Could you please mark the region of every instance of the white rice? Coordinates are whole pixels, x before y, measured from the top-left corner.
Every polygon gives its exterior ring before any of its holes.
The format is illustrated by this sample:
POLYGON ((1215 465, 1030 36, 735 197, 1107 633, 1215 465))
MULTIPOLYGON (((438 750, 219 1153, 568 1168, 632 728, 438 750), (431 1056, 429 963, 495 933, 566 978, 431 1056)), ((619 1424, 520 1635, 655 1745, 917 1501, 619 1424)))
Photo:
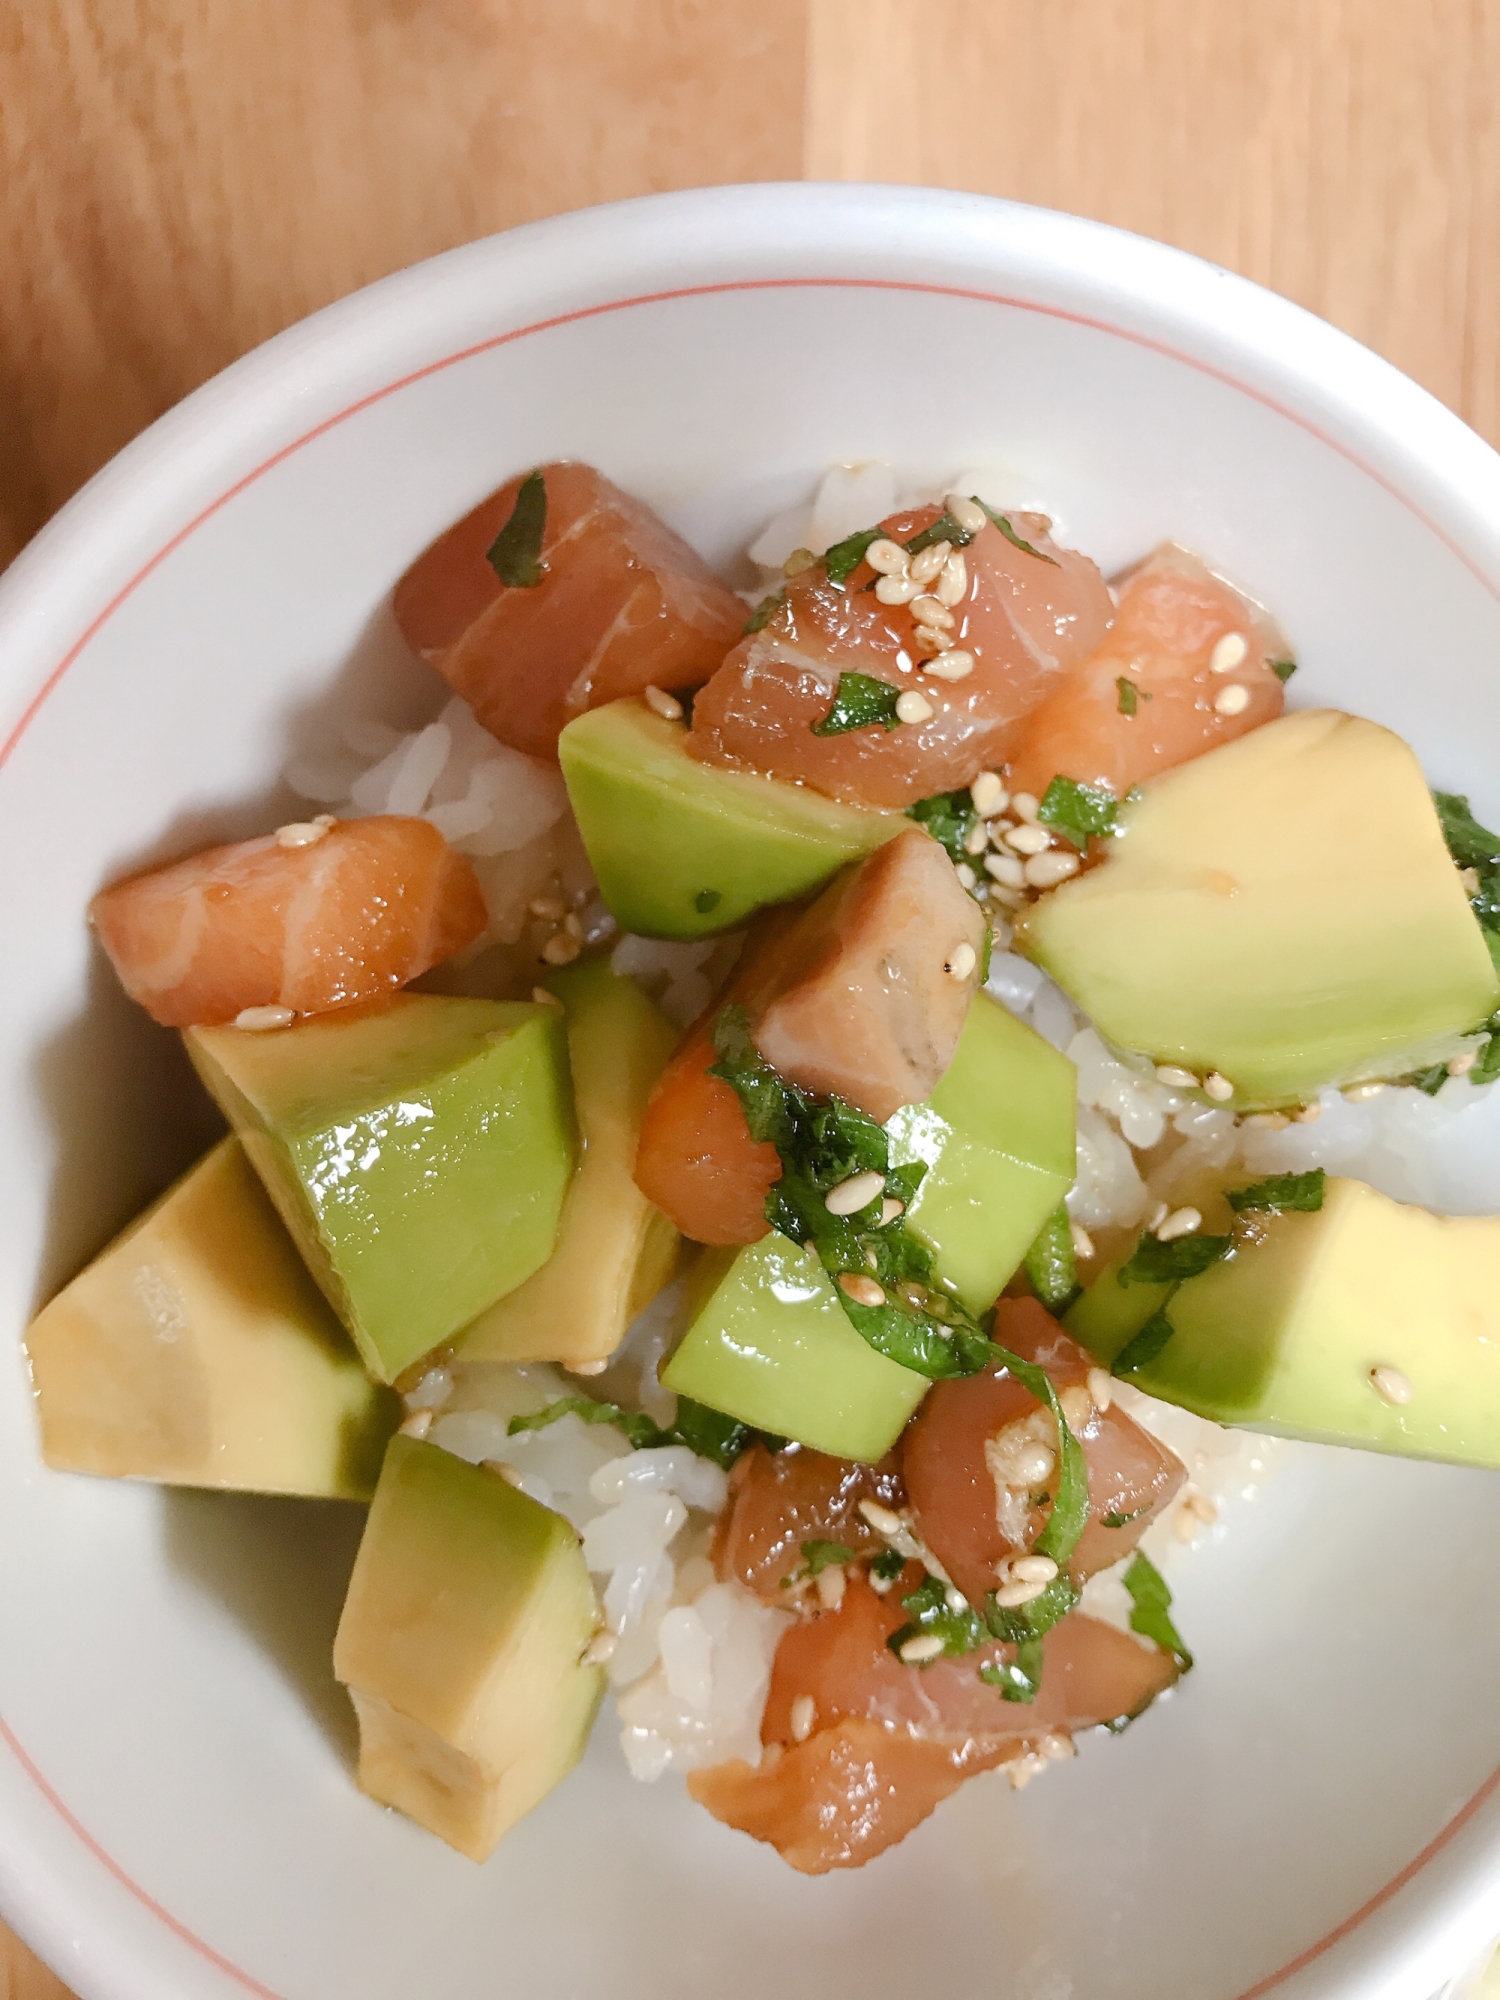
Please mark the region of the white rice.
MULTIPOLYGON (((433 1412, 430 1440, 470 1461, 504 1465, 519 1488, 572 1522, 600 1591, 622 1748, 632 1773, 643 1781, 736 1757, 759 1762, 759 1728, 775 1647, 794 1614, 768 1607, 740 1584, 717 1582, 708 1555, 713 1522, 726 1500, 725 1474, 680 1446, 633 1451, 620 1429, 567 1415, 543 1429, 508 1435, 509 1419, 579 1390, 553 1366, 481 1363, 431 1367, 406 1398, 410 1411, 433 1412)), ((1320 1166, 1364 1179, 1389 1195, 1454 1213, 1500 1211, 1500 1154, 1494 1093, 1451 1078, 1434 1098, 1406 1086, 1354 1103, 1325 1090, 1318 1121, 1275 1130, 1245 1125, 1115 1056, 1052 980, 1019 955, 995 952, 987 991, 1073 1061, 1078 1071, 1077 1177, 1068 1210, 1091 1234, 1130 1231, 1204 1172, 1265 1174, 1320 1166)), ((323 759, 298 761, 287 774, 297 793, 344 818, 391 811, 424 816, 475 864, 491 919, 474 951, 486 992, 530 992, 541 945, 560 921, 530 907, 549 898, 579 915, 588 944, 613 936, 555 768, 498 744, 455 697, 427 727, 405 735, 371 720, 351 724, 323 759)), ((1189 1476, 1183 1499, 1147 1532, 1141 1547, 1169 1571, 1192 1544, 1223 1540, 1231 1508, 1254 1498, 1287 1448, 1281 1441, 1224 1429, 1117 1384, 1116 1400, 1183 1460, 1189 1476)), ((891 467, 870 462, 833 468, 812 500, 777 516, 749 548, 768 586, 794 548, 823 549, 895 508, 961 490, 1006 507, 1049 513, 1048 506, 1013 475, 981 467, 920 495, 899 496, 891 467)), ((624 935, 611 953, 614 970, 638 980, 679 1027, 699 1015, 732 969, 741 937, 675 944, 624 935)), ((638 1319, 606 1374, 584 1384, 590 1396, 640 1409, 667 1425, 676 1403, 656 1374, 682 1323, 684 1288, 674 1285, 638 1319)), ((1130 1603, 1117 1570, 1090 1580, 1086 1609, 1127 1629, 1130 1603)))

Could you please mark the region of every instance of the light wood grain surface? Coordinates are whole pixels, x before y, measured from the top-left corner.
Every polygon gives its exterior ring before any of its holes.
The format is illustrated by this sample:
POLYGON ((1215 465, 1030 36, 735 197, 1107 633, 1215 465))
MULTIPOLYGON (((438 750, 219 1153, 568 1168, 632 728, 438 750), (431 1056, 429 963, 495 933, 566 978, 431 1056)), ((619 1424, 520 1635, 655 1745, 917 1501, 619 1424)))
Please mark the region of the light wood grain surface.
MULTIPOLYGON (((845 0, 349 0, 0 0, 0 565, 115 449, 192 387, 285 323, 375 277, 482 233, 594 200, 708 182, 800 176, 923 182, 994 192, 1099 217, 1184 246, 1269 284, 1370 342, 1500 443, 1500 0, 845 0)), ((0 1931, 0 2000, 68 2000, 64 1988, 0 1931)))

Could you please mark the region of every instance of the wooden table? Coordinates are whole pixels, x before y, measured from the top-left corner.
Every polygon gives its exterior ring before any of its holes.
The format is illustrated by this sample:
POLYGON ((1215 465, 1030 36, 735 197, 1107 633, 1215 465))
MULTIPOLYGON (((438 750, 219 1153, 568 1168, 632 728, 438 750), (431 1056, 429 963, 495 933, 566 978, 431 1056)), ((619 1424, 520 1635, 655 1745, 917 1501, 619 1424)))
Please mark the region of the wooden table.
MULTIPOLYGON (((807 177, 922 182, 1002 193, 1116 222, 1200 252, 1284 292, 1378 348, 1500 443, 1500 0, 967 0, 582 0, 0 0, 0 565, 134 432, 235 356, 318 305, 420 257, 523 220, 615 196, 721 181, 807 177)), ((0 2000, 68 2000, 64 1989, 0 1932, 0 2000)))

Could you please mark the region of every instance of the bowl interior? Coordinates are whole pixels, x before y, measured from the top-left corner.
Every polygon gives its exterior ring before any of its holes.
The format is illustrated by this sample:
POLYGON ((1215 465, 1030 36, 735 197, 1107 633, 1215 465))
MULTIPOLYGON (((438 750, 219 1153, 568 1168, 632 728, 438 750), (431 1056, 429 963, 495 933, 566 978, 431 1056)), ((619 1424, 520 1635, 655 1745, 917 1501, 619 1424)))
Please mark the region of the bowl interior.
MULTIPOLYGON (((408 726, 437 707, 441 690, 403 650, 387 611, 392 580, 431 535, 516 467, 567 454, 593 459, 731 570, 748 536, 834 460, 885 456, 916 481, 991 465, 1109 570, 1171 535, 1200 549, 1274 609, 1302 662, 1296 700, 1353 707, 1408 735, 1434 779, 1500 814, 1500 549, 1464 481, 1478 447, 1375 362, 1221 274, 1099 230, 984 203, 781 191, 652 203, 479 246, 349 304, 240 368, 127 455, 21 563, 0 594, 0 698, 16 719, 54 674, 0 769, 4 978, 0 982, 0 1324, 0 1590, 8 1631, 0 1657, 0 1868, 11 1913, 91 2000, 254 1992, 294 2000, 448 2000, 482 1991, 750 2000, 772 1975, 787 2000, 942 1989, 955 2000, 1233 2000, 1263 1993, 1417 1993, 1478 1938, 1500 1825, 1484 1787, 1500 1762, 1500 1710, 1490 1693, 1500 1600, 1477 1586, 1500 1530, 1500 1479, 1305 1447, 1182 1576, 1181 1621, 1200 1663, 1180 1695, 1019 1796, 995 1776, 972 1784, 895 1852, 859 1874, 810 1882, 690 1806, 676 1780, 632 1785, 604 1720, 583 1769, 478 1870, 352 1789, 352 1721, 328 1671, 331 1637, 361 1521, 353 1509, 89 1482, 40 1468, 19 1336, 29 1311, 204 1143, 214 1124, 173 1042, 118 996, 82 922, 90 893, 129 866, 286 817, 277 772, 355 713, 408 726), (1339 400, 1337 359, 1384 390, 1364 418, 1339 400)), ((1498 1120, 1479 1109, 1454 1146, 1493 1151, 1498 1120)))

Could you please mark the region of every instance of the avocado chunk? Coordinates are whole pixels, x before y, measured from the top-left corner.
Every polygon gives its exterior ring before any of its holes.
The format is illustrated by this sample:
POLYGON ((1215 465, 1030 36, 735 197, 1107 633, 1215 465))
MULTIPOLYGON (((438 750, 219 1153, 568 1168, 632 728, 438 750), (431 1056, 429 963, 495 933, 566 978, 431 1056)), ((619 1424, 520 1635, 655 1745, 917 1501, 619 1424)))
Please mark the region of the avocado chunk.
POLYGON ((333 1670, 351 1694, 360 1725, 359 1786, 371 1797, 400 1810, 476 1862, 486 1859, 503 1835, 568 1774, 581 1757, 603 1690, 603 1671, 581 1659, 599 1622, 599 1609, 578 1538, 563 1517, 517 1491, 498 1475, 409 1436, 397 1436, 390 1445, 355 1564, 335 1643, 333 1670))
POLYGON ((1018 931, 1018 944, 1055 978, 1117 1048, 1230 1081, 1237 1110, 1300 1103, 1324 1085, 1402 1076, 1448 1059, 1500 1003, 1500 981, 1446 845, 1422 771, 1406 743, 1375 723, 1333 711, 1307 711, 1282 717, 1159 777, 1120 812, 1120 831, 1103 863, 1041 898, 1018 931))
POLYGON ((596 1362, 613 1354, 629 1324, 668 1282, 676 1265, 681 1238, 675 1227, 640 1191, 632 1177, 641 1122, 648 1098, 677 1041, 677 1033, 632 979, 617 977, 603 958, 576 964, 553 975, 547 983, 563 1003, 581 1152, 564 1204, 555 1249, 541 1269, 490 1307, 458 1338, 462 1360, 596 1362))
POLYGON ((574 1159, 575 1135, 561 1011, 550 1005, 403 993, 374 1006, 352 1008, 267 1033, 227 1027, 190 1029, 184 1039, 199 1074, 229 1119, 320 1286, 351 1333, 372 1376, 387 1382, 532 1274, 550 1256, 574 1159))
POLYGON ((237 1140, 228 1137, 130 1226, 36 1317, 26 1336, 46 1461, 59 1469, 196 1486, 331 1498, 369 1499, 386 1444, 401 1418, 398 1398, 370 1380, 282 1225, 237 1140))
POLYGON ((903 1108, 888 1122, 893 1166, 921 1160, 928 1169, 907 1211, 907 1223, 933 1253, 938 1276, 953 1288, 965 1309, 974 1315, 990 1307, 1074 1181, 1076 1073, 1070 1060, 983 993, 971 1006, 952 1064, 927 1103, 903 1108))
POLYGON ((1118 1268, 1104 1273, 1066 1316, 1067 1328, 1109 1366, 1129 1342, 1163 1312, 1171 1334, 1127 1379, 1149 1393, 1219 1422, 1286 1436, 1479 1466, 1500 1467, 1500 1300, 1493 1277, 1500 1264, 1500 1218, 1448 1217, 1396 1202, 1358 1181, 1328 1176, 1320 1209, 1243 1217, 1230 1255, 1174 1288, 1120 1283, 1118 1268))
POLYGON ((760 907, 796 900, 817 889, 850 860, 859 859, 911 824, 902 814, 842 804, 805 787, 758 774, 713 768, 692 758, 686 750, 686 726, 660 717, 633 697, 596 708, 567 725, 558 746, 564 780, 604 900, 623 928, 645 936, 690 940, 733 929, 760 907))
POLYGON ((878 1354, 855 1330, 839 1302, 832 1280, 813 1253, 775 1232, 739 1251, 705 1251, 697 1283, 701 1305, 660 1379, 667 1388, 758 1428, 838 1457, 874 1463, 888 1451, 931 1384, 928 1379, 878 1354))

